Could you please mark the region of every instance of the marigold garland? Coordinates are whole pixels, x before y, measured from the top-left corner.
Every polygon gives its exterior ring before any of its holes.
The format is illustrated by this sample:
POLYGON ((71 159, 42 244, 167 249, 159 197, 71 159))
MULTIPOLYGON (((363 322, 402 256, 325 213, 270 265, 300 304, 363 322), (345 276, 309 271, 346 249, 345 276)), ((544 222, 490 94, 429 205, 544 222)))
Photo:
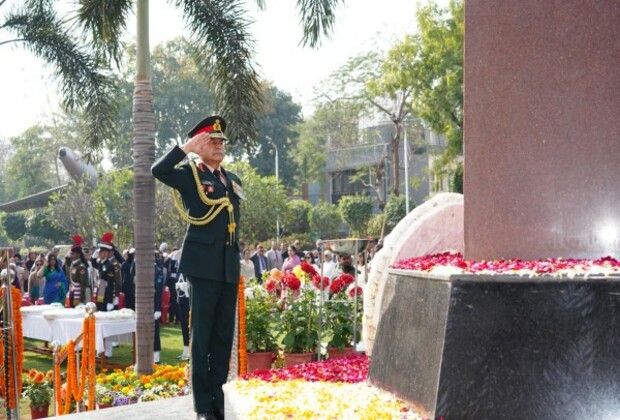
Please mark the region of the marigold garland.
POLYGON ((238 287, 238 317, 239 327, 238 332, 239 336, 238 345, 238 359, 239 363, 238 372, 241 376, 247 374, 247 364, 246 331, 246 318, 245 295, 245 280, 243 275, 241 275, 238 287))
POLYGON ((78 392, 74 396, 77 402, 81 402, 82 401, 85 389, 88 370, 88 361, 89 363, 88 353, 90 342, 89 321, 89 317, 85 317, 83 325, 82 348, 82 363, 80 367, 80 371, 79 386, 76 386, 78 392))
MULTIPOLYGON (((5 376, 0 377, 0 393, 3 399, 8 402, 9 408, 14 409, 17 407, 18 398, 21 393, 22 387, 23 355, 24 345, 22 323, 22 317, 20 309, 21 305, 21 293, 19 289, 11 286, 12 302, 13 324, 13 333, 15 340, 13 344, 11 335, 7 335, 6 330, 0 337, 0 365, 3 365, 5 361, 4 346, 5 334, 9 339, 11 346, 15 348, 17 376, 17 385, 18 395, 15 395, 14 383, 13 382, 15 376, 13 366, 12 354, 7 355, 7 360, 9 368, 9 384, 5 383, 5 376), (8 389, 8 399, 7 396, 7 387, 8 389)), ((2 296, 4 289, 0 289, 0 296, 2 296)))
POLYGON ((68 353, 67 358, 67 371, 66 369, 67 378, 64 409, 62 413, 64 415, 69 414, 71 410, 71 404, 73 397, 73 391, 77 386, 76 382, 77 382, 75 367, 76 362, 75 357, 75 344, 73 340, 70 340, 65 348, 68 353))
POLYGON ((95 382, 96 377, 95 374, 96 357, 95 336, 95 316, 91 314, 88 318, 88 331, 89 337, 88 360, 89 371, 88 384, 88 410, 95 410, 95 393, 96 389, 95 382))
POLYGON ((77 365, 75 353, 75 342, 72 340, 59 351, 59 358, 66 350, 67 354, 67 380, 63 411, 59 410, 63 405, 62 394, 61 396, 62 380, 60 374, 60 363, 55 363, 55 372, 54 385, 56 392, 56 402, 60 414, 65 415, 70 413, 71 409, 71 404, 74 399, 79 404, 83 399, 84 391, 88 381, 88 405, 87 410, 94 410, 95 400, 95 365, 96 361, 95 336, 95 318, 92 314, 84 319, 82 334, 83 339, 82 350, 82 364, 80 368, 80 381, 78 385, 77 365))
POLYGON ((54 386, 56 402, 56 412, 59 412, 62 405, 61 385, 61 381, 60 364, 58 363, 54 363, 54 386))

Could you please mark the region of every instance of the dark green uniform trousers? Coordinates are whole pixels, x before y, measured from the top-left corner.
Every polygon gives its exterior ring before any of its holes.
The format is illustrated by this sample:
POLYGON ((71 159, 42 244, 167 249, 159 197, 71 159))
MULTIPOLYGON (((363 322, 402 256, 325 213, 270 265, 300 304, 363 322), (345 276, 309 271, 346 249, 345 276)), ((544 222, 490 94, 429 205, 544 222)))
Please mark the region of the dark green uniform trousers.
POLYGON ((222 386, 226 381, 229 371, 229 364, 233 339, 238 285, 229 283, 188 276, 191 287, 191 378, 195 412, 202 413, 224 407, 224 398, 222 386))

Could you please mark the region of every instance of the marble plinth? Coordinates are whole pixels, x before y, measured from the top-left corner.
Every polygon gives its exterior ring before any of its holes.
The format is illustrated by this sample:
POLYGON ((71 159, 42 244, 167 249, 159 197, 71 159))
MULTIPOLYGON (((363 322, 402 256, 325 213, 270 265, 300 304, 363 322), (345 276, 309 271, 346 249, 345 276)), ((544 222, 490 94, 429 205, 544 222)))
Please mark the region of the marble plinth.
POLYGON ((514 276, 477 276, 469 275, 440 278, 417 272, 390 270, 384 297, 385 312, 379 323, 369 374, 371 383, 397 395, 419 410, 425 417, 451 419, 560 419, 617 418, 620 408, 620 280, 600 278, 581 279, 526 279, 514 276))

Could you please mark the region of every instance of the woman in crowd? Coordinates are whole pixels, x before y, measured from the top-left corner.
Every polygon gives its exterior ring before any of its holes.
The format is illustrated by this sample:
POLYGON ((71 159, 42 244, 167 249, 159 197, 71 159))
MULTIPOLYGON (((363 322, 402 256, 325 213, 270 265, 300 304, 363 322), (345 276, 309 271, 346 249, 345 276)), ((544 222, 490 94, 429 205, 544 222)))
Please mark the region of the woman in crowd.
POLYGON ((311 265, 319 274, 320 270, 314 259, 311 251, 305 251, 304 254, 303 261, 311 265))
POLYGON ((42 268, 44 261, 41 257, 37 256, 34 263, 31 268, 28 283, 28 291, 29 299, 32 304, 36 304, 36 301, 41 297, 40 286, 40 280, 37 275, 38 271, 42 268))
POLYGON ((241 269, 241 275, 243 275, 246 282, 250 279, 255 277, 255 267, 253 262, 250 258, 250 253, 249 249, 244 249, 240 263, 241 269))
POLYGON ((68 284, 67 279, 62 269, 60 269, 58 263, 56 255, 50 252, 47 256, 47 264, 42 266, 37 273, 38 279, 44 279, 43 291, 44 303, 49 304, 56 302, 65 303, 65 299, 68 288, 68 284))
POLYGON ((297 254, 296 246, 292 245, 288 247, 288 256, 284 261, 282 270, 284 273, 288 273, 292 272, 293 268, 301 264, 301 260, 297 254))
POLYGON ((364 288, 367 282, 367 277, 369 268, 367 266, 366 261, 365 252, 359 252, 357 260, 356 268, 358 275, 358 285, 364 288))

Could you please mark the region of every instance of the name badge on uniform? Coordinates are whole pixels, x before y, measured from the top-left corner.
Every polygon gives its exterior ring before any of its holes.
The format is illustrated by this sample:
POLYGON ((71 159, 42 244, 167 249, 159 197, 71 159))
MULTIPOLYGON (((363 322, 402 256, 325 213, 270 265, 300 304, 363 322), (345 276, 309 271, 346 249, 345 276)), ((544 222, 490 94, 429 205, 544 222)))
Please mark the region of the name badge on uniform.
POLYGON ((241 186, 234 181, 231 181, 235 195, 237 195, 240 199, 245 200, 245 195, 241 186))
POLYGON ((213 193, 215 192, 214 184, 212 181, 208 181, 204 180, 200 182, 202 183, 201 184, 203 192, 208 193, 206 194, 213 193))

